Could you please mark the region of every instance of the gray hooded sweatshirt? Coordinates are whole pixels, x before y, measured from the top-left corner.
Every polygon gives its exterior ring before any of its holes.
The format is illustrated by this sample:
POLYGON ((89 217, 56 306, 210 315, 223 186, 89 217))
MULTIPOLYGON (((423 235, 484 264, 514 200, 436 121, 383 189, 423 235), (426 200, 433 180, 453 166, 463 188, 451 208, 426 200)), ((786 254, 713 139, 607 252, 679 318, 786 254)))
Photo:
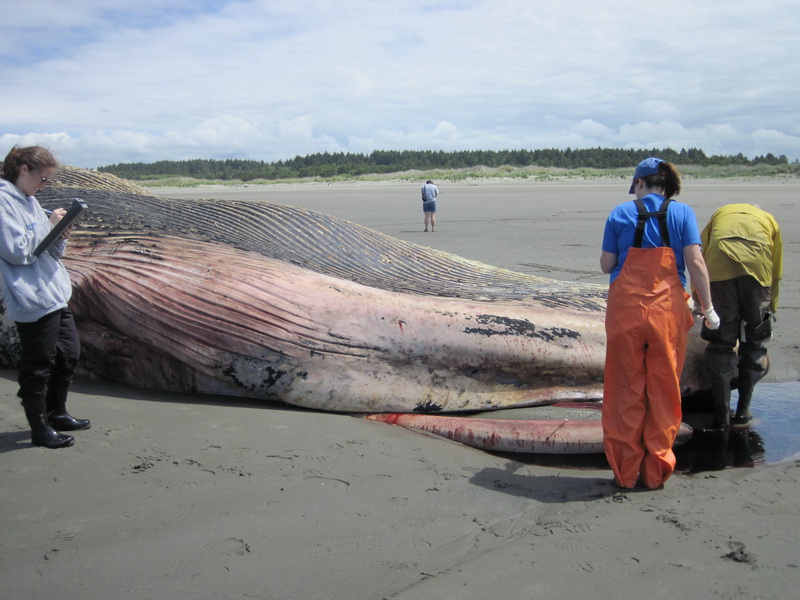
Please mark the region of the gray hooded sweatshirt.
POLYGON ((3 300, 9 318, 16 322, 33 322, 48 314, 66 307, 72 291, 69 275, 60 260, 66 247, 66 240, 60 239, 37 257, 33 251, 52 229, 52 224, 34 196, 27 196, 10 182, 0 178, 0 268, 3 278, 3 300))

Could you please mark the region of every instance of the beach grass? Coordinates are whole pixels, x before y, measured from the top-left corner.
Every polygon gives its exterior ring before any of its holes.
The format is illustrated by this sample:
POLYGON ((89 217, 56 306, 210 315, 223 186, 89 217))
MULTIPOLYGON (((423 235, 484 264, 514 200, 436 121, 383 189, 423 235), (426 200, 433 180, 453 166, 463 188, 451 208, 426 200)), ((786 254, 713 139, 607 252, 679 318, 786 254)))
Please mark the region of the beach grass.
MULTIPOLYGON (((501 180, 543 182, 594 180, 624 180, 630 178, 632 168, 603 169, 585 168, 567 169, 559 168, 502 166, 497 168, 479 167, 452 169, 415 170, 384 174, 340 175, 326 178, 256 179, 246 181, 238 179, 225 180, 215 179, 198 179, 189 177, 164 175, 136 182, 144 187, 161 187, 190 188, 211 185, 236 187, 246 185, 280 185, 306 183, 327 183, 402 181, 416 181, 428 179, 446 182, 463 182, 475 180, 501 180)), ((759 164, 754 166, 733 165, 723 166, 677 165, 684 178, 695 179, 732 180, 741 179, 751 180, 783 178, 792 179, 800 178, 800 163, 776 165, 759 164)))

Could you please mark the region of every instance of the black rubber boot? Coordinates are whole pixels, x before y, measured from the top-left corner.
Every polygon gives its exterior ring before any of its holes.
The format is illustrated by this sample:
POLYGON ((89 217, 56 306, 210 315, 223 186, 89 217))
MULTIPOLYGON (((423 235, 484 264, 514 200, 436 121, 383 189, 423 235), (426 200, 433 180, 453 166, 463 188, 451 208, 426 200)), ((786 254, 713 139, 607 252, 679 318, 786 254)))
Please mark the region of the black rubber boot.
POLYGON ((48 389, 46 401, 47 411, 47 416, 50 424, 55 430, 62 431, 77 431, 90 429, 92 423, 87 419, 78 419, 71 416, 66 410, 66 401, 68 393, 68 388, 56 388, 52 389, 48 389))
POLYGON ((713 412, 714 418, 714 428, 727 428, 730 424, 730 385, 725 382, 714 382, 717 383, 712 389, 713 412))
POLYGON ((739 394, 736 412, 733 421, 732 426, 737 429, 749 427, 753 421, 753 417, 749 410, 755 385, 757 381, 761 378, 760 374, 754 371, 740 368, 738 378, 738 384, 739 394))
POLYGON ((735 353, 726 349, 716 351, 710 343, 705 352, 706 364, 708 369, 713 405, 714 428, 726 428, 730 426, 730 413, 731 381, 734 375, 735 353))
POLYGON ((36 398, 32 399, 25 399, 22 402, 28 422, 31 428, 31 441, 34 446, 41 446, 52 449, 72 446, 74 442, 74 436, 59 433, 52 428, 47 418, 44 398, 36 398))

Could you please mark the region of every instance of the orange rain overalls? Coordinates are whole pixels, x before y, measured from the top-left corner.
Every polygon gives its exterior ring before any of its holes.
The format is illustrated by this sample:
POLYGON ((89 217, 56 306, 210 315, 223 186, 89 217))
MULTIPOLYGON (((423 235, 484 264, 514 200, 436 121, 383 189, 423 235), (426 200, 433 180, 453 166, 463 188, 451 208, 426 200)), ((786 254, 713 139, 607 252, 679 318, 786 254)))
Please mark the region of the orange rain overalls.
POLYGON ((648 213, 638 199, 639 223, 634 246, 630 248, 620 273, 610 286, 605 324, 607 337, 602 418, 604 434, 604 450, 618 486, 633 489, 639 476, 646 487, 653 489, 661 487, 674 471, 676 460, 672 449, 682 418, 681 407, 680 378, 685 356, 688 332, 694 323, 687 302, 688 297, 680 280, 666 225, 666 212, 670 200, 665 200, 658 213, 648 213), (660 214, 662 247, 641 248, 641 232, 647 219, 660 214))

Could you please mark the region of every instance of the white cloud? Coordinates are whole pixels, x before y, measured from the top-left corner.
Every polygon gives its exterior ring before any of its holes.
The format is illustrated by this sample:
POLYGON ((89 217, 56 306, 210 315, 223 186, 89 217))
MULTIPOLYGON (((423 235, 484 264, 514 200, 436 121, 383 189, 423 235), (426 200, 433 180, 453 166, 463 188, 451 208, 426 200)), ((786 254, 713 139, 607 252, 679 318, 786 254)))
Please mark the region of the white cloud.
POLYGON ((748 1, 711 7, 688 0, 679 0, 647 17, 623 0, 535 3, 524 0, 341 0, 230 0, 226 2, 140 0, 56 2, 45 0, 20 4, 8 16, 0 45, 0 78, 9 83, 0 116, 0 154, 16 143, 35 141, 52 146, 65 162, 89 167, 116 162, 205 157, 234 157, 273 160, 324 151, 370 152, 375 149, 487 149, 557 147, 700 147, 710 154, 783 154, 800 160, 800 128, 796 116, 800 69, 793 59, 800 47, 794 28, 800 16, 800 6, 793 0, 748 1))

